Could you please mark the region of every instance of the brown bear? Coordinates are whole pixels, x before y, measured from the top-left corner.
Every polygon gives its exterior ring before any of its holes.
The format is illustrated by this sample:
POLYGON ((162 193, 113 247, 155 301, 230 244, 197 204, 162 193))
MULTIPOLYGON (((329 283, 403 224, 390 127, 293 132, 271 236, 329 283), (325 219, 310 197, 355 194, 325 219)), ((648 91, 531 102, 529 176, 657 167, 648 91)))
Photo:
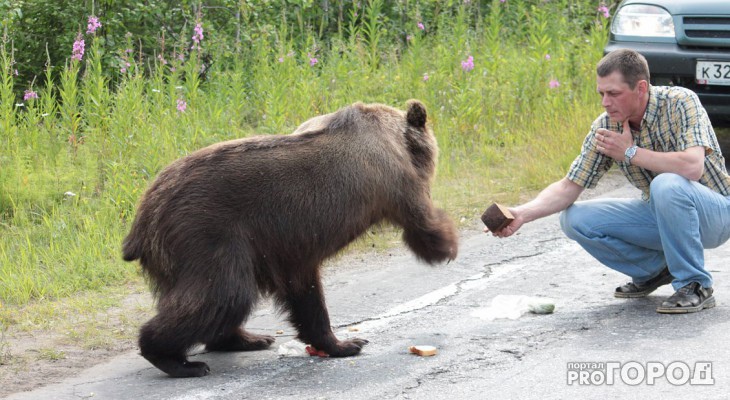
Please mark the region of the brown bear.
POLYGON ((141 354, 158 368, 173 377, 204 376, 210 371, 205 363, 187 361, 187 350, 201 342, 211 351, 236 351, 257 350, 269 347, 275 338, 249 333, 242 327, 261 295, 271 295, 298 332, 298 338, 323 354, 338 357, 357 355, 368 341, 361 339, 339 341, 332 332, 319 272, 321 263, 352 242, 374 224, 386 220, 402 227, 404 241, 420 259, 430 264, 456 258, 458 233, 447 214, 432 204, 429 187, 434 176, 438 150, 435 138, 426 124, 427 113, 422 103, 411 99, 405 112, 384 105, 358 103, 304 122, 292 135, 259 136, 214 144, 175 161, 161 172, 140 201, 131 230, 123 244, 123 258, 127 261, 138 259, 156 297, 158 314, 141 328, 139 343, 141 354))

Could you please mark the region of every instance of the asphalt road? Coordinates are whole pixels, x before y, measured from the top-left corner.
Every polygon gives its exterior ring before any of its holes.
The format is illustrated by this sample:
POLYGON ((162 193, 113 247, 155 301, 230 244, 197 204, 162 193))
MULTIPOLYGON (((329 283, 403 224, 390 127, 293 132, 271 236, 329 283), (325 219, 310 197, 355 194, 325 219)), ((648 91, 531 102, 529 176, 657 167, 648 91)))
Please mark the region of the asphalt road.
MULTIPOLYGON (((475 230, 463 235, 458 259, 450 264, 432 267, 418 263, 407 251, 395 250, 391 256, 347 256, 330 264, 325 271, 326 296, 332 321, 339 338, 358 336, 371 341, 360 356, 342 359, 279 356, 279 346, 292 340, 292 330, 268 304, 261 305, 247 326, 253 331, 270 334, 283 330, 270 350, 244 353, 198 353, 190 359, 207 361, 213 372, 205 378, 171 379, 133 352, 87 370, 75 377, 34 391, 12 395, 9 399, 465 399, 677 399, 682 398, 727 399, 730 387, 730 309, 729 244, 706 252, 706 265, 715 278, 716 308, 689 315, 664 315, 654 312, 657 305, 674 291, 667 285, 645 299, 622 300, 612 297, 613 289, 627 278, 600 265, 560 232, 556 215, 525 225, 519 235, 501 240, 475 230), (556 305, 554 313, 540 316, 529 312, 516 319, 485 320, 473 315, 487 308, 498 294, 553 298, 556 305), (437 346, 437 355, 423 358, 409 353, 409 345, 437 346)), ((621 197, 639 196, 637 192, 623 185, 598 186, 602 196, 621 197)))

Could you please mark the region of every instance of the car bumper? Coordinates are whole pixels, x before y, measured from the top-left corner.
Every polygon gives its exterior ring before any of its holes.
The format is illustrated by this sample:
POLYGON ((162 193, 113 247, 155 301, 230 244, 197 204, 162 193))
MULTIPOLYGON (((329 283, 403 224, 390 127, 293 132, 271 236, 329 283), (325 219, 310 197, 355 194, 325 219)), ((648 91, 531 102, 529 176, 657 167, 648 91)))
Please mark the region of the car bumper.
POLYGON ((730 86, 718 85, 701 85, 696 83, 696 64, 698 60, 725 61, 730 62, 730 49, 721 49, 687 48, 681 47, 674 43, 663 43, 631 42, 627 41, 615 42, 611 40, 605 48, 604 53, 621 48, 631 48, 644 55, 650 67, 652 84, 659 85, 677 85, 686 87, 696 92, 707 112, 712 115, 726 117, 730 117, 730 86))

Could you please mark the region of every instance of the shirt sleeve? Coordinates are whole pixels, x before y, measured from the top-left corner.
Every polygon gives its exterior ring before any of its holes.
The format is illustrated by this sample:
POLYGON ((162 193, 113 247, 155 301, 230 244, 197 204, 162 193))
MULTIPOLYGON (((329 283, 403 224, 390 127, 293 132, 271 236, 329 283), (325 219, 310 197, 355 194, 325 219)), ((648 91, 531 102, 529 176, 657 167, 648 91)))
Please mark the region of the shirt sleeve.
POLYGON ((682 90, 673 96, 673 109, 675 112, 675 121, 678 125, 676 128, 677 135, 673 138, 676 140, 675 147, 679 152, 695 146, 703 146, 706 150, 706 154, 711 154, 717 145, 715 140, 712 139, 713 133, 709 119, 696 94, 687 90, 682 90))
POLYGON ((584 139, 580 153, 574 160, 571 165, 566 177, 571 181, 587 189, 594 188, 602 176, 610 169, 613 164, 613 160, 609 157, 603 155, 596 151, 596 130, 601 127, 608 126, 608 117, 604 115, 595 120, 592 125, 591 129, 584 139))

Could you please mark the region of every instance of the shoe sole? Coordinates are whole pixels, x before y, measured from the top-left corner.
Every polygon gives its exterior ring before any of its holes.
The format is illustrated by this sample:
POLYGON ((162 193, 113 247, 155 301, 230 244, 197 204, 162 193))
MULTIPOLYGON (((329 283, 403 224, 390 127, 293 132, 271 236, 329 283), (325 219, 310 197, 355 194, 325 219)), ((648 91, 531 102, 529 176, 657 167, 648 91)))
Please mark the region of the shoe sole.
POLYGON ((666 314, 682 314, 698 312, 704 309, 712 308, 716 305, 715 298, 711 296, 704 300, 701 304, 691 307, 661 307, 661 306, 656 309, 656 312, 666 314))
POLYGON ((660 287, 672 283, 670 282, 660 284, 659 286, 639 292, 622 292, 614 291, 614 297, 619 298, 642 298, 647 296, 655 291, 660 287))
POLYGON ((639 292, 614 292, 614 297, 619 298, 641 298, 646 297, 653 292, 659 288, 653 288, 655 289, 639 292))

